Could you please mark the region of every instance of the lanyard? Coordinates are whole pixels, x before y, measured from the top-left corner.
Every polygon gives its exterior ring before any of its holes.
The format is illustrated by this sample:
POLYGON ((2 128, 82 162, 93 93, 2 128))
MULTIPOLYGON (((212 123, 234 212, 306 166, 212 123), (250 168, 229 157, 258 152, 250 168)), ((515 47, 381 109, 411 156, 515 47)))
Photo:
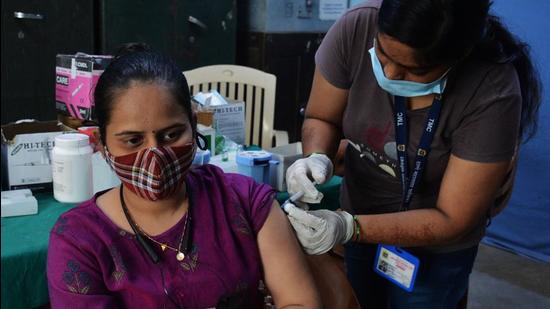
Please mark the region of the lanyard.
POLYGON ((397 153, 400 169, 403 197, 402 210, 408 210, 412 196, 421 178, 425 166, 426 160, 431 148, 431 144, 438 124, 441 108, 441 95, 436 94, 428 115, 416 155, 415 162, 412 174, 410 178, 408 172, 408 159, 407 155, 408 131, 405 101, 405 97, 395 96, 395 120, 396 142, 397 153))

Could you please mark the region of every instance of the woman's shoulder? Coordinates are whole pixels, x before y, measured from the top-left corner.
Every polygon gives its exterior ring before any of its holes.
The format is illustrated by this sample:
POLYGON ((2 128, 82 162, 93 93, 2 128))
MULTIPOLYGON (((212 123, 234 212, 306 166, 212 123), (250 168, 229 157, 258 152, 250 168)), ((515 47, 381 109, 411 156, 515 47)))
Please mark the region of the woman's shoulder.
POLYGON ((221 185, 226 188, 230 187, 237 188, 245 186, 250 186, 255 181, 250 177, 235 173, 226 173, 220 168, 214 165, 206 164, 195 168, 191 171, 191 175, 194 179, 195 182, 200 182, 208 186, 221 185))
POLYGON ((223 199, 227 199, 238 204, 247 209, 252 209, 260 205, 267 204, 271 205, 273 199, 275 195, 275 190, 268 185, 255 182, 253 178, 235 173, 226 173, 218 167, 211 165, 203 165, 192 170, 191 175, 193 179, 191 184, 199 191, 211 195, 209 196, 219 195, 223 199))
POLYGON ((51 231, 52 235, 54 233, 60 236, 65 235, 70 235, 74 238, 78 238, 79 235, 84 233, 88 234, 105 220, 101 216, 102 214, 97 205, 97 197, 101 194, 96 194, 89 200, 84 202, 60 215, 53 227, 51 231))
POLYGON ((489 70, 487 80, 492 84, 492 88, 499 94, 512 93, 517 92, 517 95, 521 93, 519 80, 516 68, 512 63, 494 63, 489 65, 489 70))
POLYGON ((468 81, 478 83, 479 85, 488 84, 492 87, 501 85, 519 83, 516 70, 513 64, 509 63, 496 63, 477 59, 473 59, 463 63, 459 66, 456 74, 460 81, 467 83, 468 81))
POLYGON ((496 102, 499 98, 506 97, 516 97, 521 96, 519 81, 515 67, 509 63, 491 63, 486 61, 476 60, 472 60, 458 66, 455 72, 452 72, 449 81, 448 99, 453 100, 456 108, 460 109, 471 108, 475 108, 496 102))

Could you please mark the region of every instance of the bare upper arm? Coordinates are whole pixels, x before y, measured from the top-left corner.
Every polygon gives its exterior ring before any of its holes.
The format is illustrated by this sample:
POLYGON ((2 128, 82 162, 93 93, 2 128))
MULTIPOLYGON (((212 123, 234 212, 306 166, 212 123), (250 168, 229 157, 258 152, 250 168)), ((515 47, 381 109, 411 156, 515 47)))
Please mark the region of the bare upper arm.
POLYGON ((289 224, 288 220, 280 208, 278 202, 274 201, 272 208, 265 223, 258 234, 258 244, 264 270, 266 284, 275 300, 275 304, 278 308, 291 305, 302 305, 308 308, 320 308, 319 299, 315 285, 304 255, 289 224))
POLYGON ((322 120, 337 126, 341 126, 343 114, 346 106, 349 90, 338 88, 331 84, 322 74, 318 68, 316 68, 312 85, 312 87, 306 111, 305 118, 312 118, 322 120))
POLYGON ((324 153, 333 158, 337 150, 338 142, 342 137, 342 119, 347 102, 348 90, 335 87, 326 80, 318 69, 316 69, 306 112, 305 119, 302 129, 302 135, 303 153, 308 154, 312 152, 324 153))
POLYGON ((462 159, 451 154, 441 185, 437 204, 439 209, 447 218, 451 224, 454 231, 455 236, 458 237, 467 232, 482 220, 493 203, 497 191, 502 184, 512 161, 507 161, 492 163, 482 163, 462 159))

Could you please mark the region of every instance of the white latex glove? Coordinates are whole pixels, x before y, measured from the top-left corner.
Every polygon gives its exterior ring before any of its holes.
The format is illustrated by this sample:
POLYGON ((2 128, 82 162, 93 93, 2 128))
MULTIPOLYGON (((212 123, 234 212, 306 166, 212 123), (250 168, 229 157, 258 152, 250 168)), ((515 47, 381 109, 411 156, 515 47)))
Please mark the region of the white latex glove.
POLYGON ((343 244, 347 242, 353 237, 354 231, 354 227, 353 216, 347 212, 343 211, 318 210, 312 211, 306 211, 301 209, 289 202, 285 207, 289 221, 293 227, 302 246, 309 255, 317 255, 325 253, 332 249, 338 243, 343 244))
POLYGON ((287 190, 291 195, 300 191, 304 192, 304 196, 300 200, 301 202, 308 203, 320 203, 324 195, 315 188, 314 183, 318 184, 322 184, 332 177, 333 167, 331 160, 326 155, 314 153, 308 157, 296 161, 287 169, 286 178, 287 190))

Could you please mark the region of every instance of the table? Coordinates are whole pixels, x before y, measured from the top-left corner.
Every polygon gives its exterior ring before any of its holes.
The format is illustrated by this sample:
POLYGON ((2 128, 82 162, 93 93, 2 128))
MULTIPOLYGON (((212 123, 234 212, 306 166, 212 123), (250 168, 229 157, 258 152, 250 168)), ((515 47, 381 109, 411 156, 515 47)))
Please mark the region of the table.
MULTIPOLYGON (((10 309, 19 308, 30 308, 39 306, 49 303, 46 275, 46 262, 49 233, 59 216, 66 211, 75 206, 75 204, 65 204, 57 202, 51 193, 34 194, 38 201, 38 214, 27 216, 1 218, 1 294, 1 307, 10 309)), ((339 194, 341 177, 335 176, 326 183, 317 187, 325 195, 321 204, 311 206, 312 209, 339 209, 339 194)), ((279 192, 276 198, 281 203, 289 197, 287 192, 279 192)))
POLYGON ((34 194, 38 201, 38 214, 25 216, 1 218, 1 299, 1 308, 29 308, 39 306, 49 302, 46 277, 46 267, 47 247, 49 239, 49 233, 59 216, 74 206, 74 204, 65 204, 57 202, 51 194, 34 194))

